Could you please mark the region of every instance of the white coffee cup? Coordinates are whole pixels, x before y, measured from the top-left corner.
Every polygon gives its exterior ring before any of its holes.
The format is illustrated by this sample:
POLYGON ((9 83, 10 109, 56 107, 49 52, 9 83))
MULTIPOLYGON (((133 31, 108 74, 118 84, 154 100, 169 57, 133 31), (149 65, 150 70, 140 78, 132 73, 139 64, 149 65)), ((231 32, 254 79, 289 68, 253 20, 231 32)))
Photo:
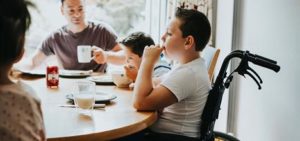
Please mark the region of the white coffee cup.
POLYGON ((79 45, 78 47, 77 45, 77 50, 78 62, 81 63, 89 63, 92 59, 92 53, 91 55, 92 51, 91 46, 87 45, 79 45))

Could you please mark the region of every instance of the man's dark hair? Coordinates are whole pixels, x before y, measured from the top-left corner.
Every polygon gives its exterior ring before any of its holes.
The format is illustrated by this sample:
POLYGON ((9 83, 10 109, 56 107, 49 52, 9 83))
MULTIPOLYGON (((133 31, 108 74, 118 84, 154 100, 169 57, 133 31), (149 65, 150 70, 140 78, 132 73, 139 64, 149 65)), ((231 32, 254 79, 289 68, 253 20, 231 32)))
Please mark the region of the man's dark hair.
POLYGON ((10 65, 16 61, 22 54, 24 50, 25 35, 26 31, 29 27, 31 22, 30 14, 27 8, 27 5, 32 5, 32 4, 25 0, 9 0, 7 1, 1 0, 0 5, 0 64, 1 66, 6 65, 10 65))
POLYGON ((199 11, 179 8, 177 8, 175 15, 181 22, 180 29, 184 38, 190 35, 193 36, 193 37, 195 41, 195 46, 196 51, 201 51, 204 49, 208 42, 211 34, 211 27, 209 21, 205 15, 199 11))
POLYGON ((61 4, 63 4, 65 0, 61 0, 61 4))
POLYGON ((128 48, 135 54, 136 54, 140 57, 142 57, 144 49, 147 46, 153 45, 155 44, 153 40, 150 36, 145 34, 146 33, 140 32, 135 32, 133 33, 132 33, 120 42, 120 43, 124 45, 128 48))

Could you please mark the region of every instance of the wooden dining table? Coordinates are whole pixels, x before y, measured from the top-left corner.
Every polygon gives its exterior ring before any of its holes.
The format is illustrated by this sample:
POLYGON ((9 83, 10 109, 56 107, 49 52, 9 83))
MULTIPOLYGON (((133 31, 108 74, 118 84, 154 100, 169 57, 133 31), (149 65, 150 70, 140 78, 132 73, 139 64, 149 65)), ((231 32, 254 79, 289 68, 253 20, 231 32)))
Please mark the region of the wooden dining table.
POLYGON ((22 81, 30 86, 34 89, 41 101, 47 140, 50 141, 78 141, 111 140, 133 134, 146 128, 153 124, 157 119, 157 114, 155 111, 145 112, 137 111, 132 105, 132 101, 133 91, 127 88, 119 88, 113 85, 97 85, 95 90, 118 96, 116 98, 107 103, 105 108, 95 109, 92 112, 90 116, 80 114, 76 108, 64 107, 60 107, 60 105, 68 104, 68 100, 65 96, 71 93, 74 82, 85 79, 86 78, 59 78, 59 87, 56 89, 47 88, 45 77, 31 78, 23 78, 22 81))

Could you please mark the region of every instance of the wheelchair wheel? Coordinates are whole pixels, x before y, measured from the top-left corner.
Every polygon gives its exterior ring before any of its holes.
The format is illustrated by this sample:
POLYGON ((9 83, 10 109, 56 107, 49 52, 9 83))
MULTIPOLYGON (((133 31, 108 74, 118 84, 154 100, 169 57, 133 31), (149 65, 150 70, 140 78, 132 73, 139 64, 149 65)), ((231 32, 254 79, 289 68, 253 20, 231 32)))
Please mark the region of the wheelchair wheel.
POLYGON ((214 131, 215 136, 215 140, 213 141, 238 141, 240 140, 230 135, 220 132, 214 131))

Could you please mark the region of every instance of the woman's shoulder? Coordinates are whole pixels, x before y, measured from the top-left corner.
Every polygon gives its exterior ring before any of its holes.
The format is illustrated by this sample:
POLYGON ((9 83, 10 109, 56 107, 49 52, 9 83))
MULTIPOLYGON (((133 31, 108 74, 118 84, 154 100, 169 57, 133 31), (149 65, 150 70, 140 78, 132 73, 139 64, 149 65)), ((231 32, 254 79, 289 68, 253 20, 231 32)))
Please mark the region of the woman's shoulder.
POLYGON ((0 86, 0 112, 1 110, 0 118, 7 122, 0 122, 0 126, 6 130, 2 132, 8 135, 12 135, 11 137, 26 138, 30 140, 34 140, 40 135, 39 131, 43 129, 43 123, 42 114, 40 110, 40 105, 35 97, 31 94, 32 89, 27 85, 21 82, 16 83, 4 86, 0 86), (13 134, 15 135, 9 134, 14 132, 23 133, 21 134, 13 134), (24 134, 29 132, 33 134, 24 134))
POLYGON ((35 92, 30 86, 26 84, 21 81, 16 81, 18 82, 9 85, 3 86, 1 87, 0 92, 3 98, 4 97, 10 97, 14 99, 21 98, 24 100, 32 100, 36 102, 40 103, 39 97, 37 96, 35 92))

